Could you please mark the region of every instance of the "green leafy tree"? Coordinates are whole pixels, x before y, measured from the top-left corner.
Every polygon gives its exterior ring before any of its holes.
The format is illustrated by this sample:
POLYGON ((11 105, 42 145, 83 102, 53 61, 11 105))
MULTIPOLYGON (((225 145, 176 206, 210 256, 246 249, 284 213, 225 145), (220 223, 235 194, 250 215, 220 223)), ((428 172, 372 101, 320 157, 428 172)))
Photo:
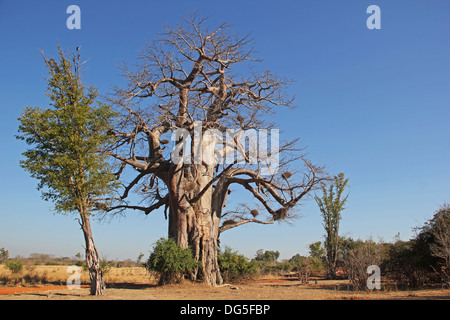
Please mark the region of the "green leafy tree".
POLYGON ((14 274, 20 273, 23 269, 23 262, 21 259, 17 259, 17 258, 15 259, 9 259, 5 264, 6 268, 8 269, 14 274))
POLYGON ((160 273, 159 285, 179 283, 182 280, 184 276, 190 272, 194 272, 198 266, 198 262, 194 257, 190 248, 184 249, 171 238, 167 239, 161 237, 156 243, 146 265, 147 270, 152 271, 156 271, 160 273))
POLYGON ((318 272, 322 272, 323 270, 323 266, 326 259, 325 249, 322 247, 322 243, 319 241, 312 243, 309 246, 309 252, 311 263, 310 267, 312 271, 318 272))
POLYGON ((319 259, 323 259, 325 256, 325 250, 322 246, 321 240, 313 243, 312 242, 309 246, 309 253, 310 257, 319 259))
POLYGON ((261 261, 269 263, 275 263, 279 257, 280 253, 277 251, 272 251, 268 250, 264 251, 263 249, 259 249, 256 253, 254 260, 259 261, 261 261))
POLYGON ((344 173, 340 173, 334 177, 328 187, 324 186, 322 188, 322 197, 315 196, 316 201, 322 214, 324 227, 326 232, 324 246, 327 254, 328 276, 335 279, 337 261, 339 246, 339 227, 342 216, 342 212, 345 208, 345 204, 348 198, 348 194, 344 196, 344 190, 349 180, 345 178, 344 173))
POLYGON ((450 282, 450 205, 445 203, 434 213, 433 217, 429 220, 421 227, 417 229, 418 233, 415 239, 415 250, 423 253, 422 262, 423 260, 423 269, 426 267, 430 268, 439 276, 440 280, 448 285, 450 282))
POLYGON ((113 192, 117 185, 115 177, 111 172, 105 156, 101 151, 104 146, 111 142, 111 137, 106 134, 114 114, 109 106, 96 101, 98 93, 94 87, 85 88, 81 81, 80 68, 82 64, 78 53, 71 53, 71 60, 65 57, 63 50, 58 46, 58 62, 42 54, 49 74, 47 95, 50 100, 50 108, 44 109, 27 107, 19 119, 20 123, 18 139, 25 141, 31 148, 23 153, 24 159, 19 162, 21 166, 39 181, 38 186, 44 200, 53 202, 56 213, 79 213, 79 221, 85 238, 86 252, 85 256, 90 275, 92 295, 104 294, 105 288, 97 250, 94 244, 90 221, 91 212, 107 205, 104 198, 113 192))

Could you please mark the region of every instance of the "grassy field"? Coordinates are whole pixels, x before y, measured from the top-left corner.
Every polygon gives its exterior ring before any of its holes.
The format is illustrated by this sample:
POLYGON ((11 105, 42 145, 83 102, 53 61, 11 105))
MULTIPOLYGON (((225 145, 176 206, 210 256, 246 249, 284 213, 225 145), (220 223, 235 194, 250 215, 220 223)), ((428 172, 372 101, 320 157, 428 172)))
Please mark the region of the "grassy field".
MULTIPOLYGON (((67 266, 25 266, 21 272, 17 274, 14 274, 3 265, 0 265, 0 285, 27 285, 50 284, 66 284, 67 279, 70 275, 67 271, 67 266)), ((129 267, 119 268, 111 267, 105 275, 105 282, 110 283, 141 283, 156 282, 155 278, 147 272, 144 268, 138 267, 129 267)), ((89 283, 89 276, 88 271, 82 269, 81 276, 81 283, 89 283)))

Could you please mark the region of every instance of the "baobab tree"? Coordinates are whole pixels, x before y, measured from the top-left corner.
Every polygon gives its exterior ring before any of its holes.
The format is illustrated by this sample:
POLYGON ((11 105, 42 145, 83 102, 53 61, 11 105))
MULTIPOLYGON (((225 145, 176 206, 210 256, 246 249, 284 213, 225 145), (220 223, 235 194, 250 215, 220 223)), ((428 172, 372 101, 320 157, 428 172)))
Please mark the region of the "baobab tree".
POLYGON ((202 265, 191 276, 212 285, 223 283, 216 257, 220 233, 246 223, 270 224, 292 217, 297 203, 318 186, 324 178, 322 170, 304 158, 294 148, 296 140, 280 144, 274 124, 267 120, 278 107, 293 107, 293 99, 287 96, 285 89, 289 82, 268 71, 259 72, 250 67, 255 61, 249 37, 233 35, 228 25, 224 24, 210 30, 205 21, 194 14, 175 27, 166 26, 163 32, 141 52, 133 69, 125 64, 121 66, 128 83, 125 87, 117 88, 110 99, 122 114, 121 121, 109 132, 116 137, 116 143, 106 152, 119 162, 118 175, 123 180, 128 167, 135 173, 124 186, 124 192, 115 199, 119 202, 107 210, 114 212, 129 209, 141 210, 146 214, 163 207, 168 224, 168 235, 184 248, 191 247, 196 258, 202 265), (237 210, 223 211, 232 185, 240 185, 260 206, 243 205, 237 210), (134 205, 128 195, 135 188, 142 196, 143 202, 134 205), (285 170, 294 162, 297 166, 298 174, 285 170), (246 145, 256 145, 257 149, 247 150, 246 145), (262 147, 270 140, 271 149, 262 147))

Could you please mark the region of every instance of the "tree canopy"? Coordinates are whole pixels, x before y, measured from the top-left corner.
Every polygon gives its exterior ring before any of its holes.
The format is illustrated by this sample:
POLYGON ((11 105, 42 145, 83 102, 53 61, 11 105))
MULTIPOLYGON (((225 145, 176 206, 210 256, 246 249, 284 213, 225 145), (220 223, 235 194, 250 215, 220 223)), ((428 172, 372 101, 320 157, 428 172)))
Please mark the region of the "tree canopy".
POLYGON ((87 213, 96 206, 97 200, 113 191, 117 184, 115 177, 111 172, 106 156, 100 151, 104 145, 111 142, 114 138, 106 134, 114 113, 108 105, 96 101, 98 94, 97 90, 93 87, 86 88, 80 80, 79 55, 74 54, 72 62, 64 56, 63 50, 59 47, 59 60, 44 58, 49 74, 47 95, 50 99, 51 108, 27 107, 19 119, 19 134, 17 138, 26 142, 31 148, 23 152, 24 160, 19 161, 22 167, 38 180, 38 189, 42 191, 43 200, 53 200, 57 212, 71 212, 75 211, 87 213))

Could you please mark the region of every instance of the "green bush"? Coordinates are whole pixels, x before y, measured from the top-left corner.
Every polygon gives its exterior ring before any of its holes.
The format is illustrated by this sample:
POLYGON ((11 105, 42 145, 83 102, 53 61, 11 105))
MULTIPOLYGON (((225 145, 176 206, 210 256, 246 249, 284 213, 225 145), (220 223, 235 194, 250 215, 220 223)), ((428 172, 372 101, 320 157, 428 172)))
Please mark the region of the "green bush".
POLYGON ((20 273, 23 269, 23 261, 19 259, 9 259, 5 264, 5 265, 13 274, 20 273))
POLYGON ((85 261, 78 261, 74 264, 77 266, 85 268, 87 270, 86 264, 85 261))
POLYGON ((218 251, 218 261, 220 270, 224 281, 233 281, 250 277, 256 274, 258 270, 258 263, 255 261, 248 261, 245 256, 242 255, 228 247, 226 247, 224 251, 218 251))
POLYGON ((383 272, 389 279, 394 280, 399 287, 409 287, 416 288, 421 287, 428 283, 430 284, 436 281, 436 275, 432 268, 434 262, 427 245, 419 239, 413 239, 408 241, 398 241, 386 245, 387 253, 387 257, 380 266, 383 272))
POLYGON ((100 267, 102 271, 102 274, 105 275, 112 269, 110 268, 114 265, 111 262, 103 259, 101 259, 100 262, 100 267))
POLYGON ((196 261, 190 249, 184 249, 177 245, 173 239, 168 239, 162 238, 157 241, 149 258, 146 264, 146 269, 150 271, 156 271, 160 273, 159 285, 178 283, 182 280, 185 274, 192 272, 199 267, 199 262, 196 261))
POLYGON ((267 251, 269 250, 264 251, 263 249, 259 249, 256 253, 254 260, 259 261, 275 264, 280 255, 281 254, 277 251, 267 251))

